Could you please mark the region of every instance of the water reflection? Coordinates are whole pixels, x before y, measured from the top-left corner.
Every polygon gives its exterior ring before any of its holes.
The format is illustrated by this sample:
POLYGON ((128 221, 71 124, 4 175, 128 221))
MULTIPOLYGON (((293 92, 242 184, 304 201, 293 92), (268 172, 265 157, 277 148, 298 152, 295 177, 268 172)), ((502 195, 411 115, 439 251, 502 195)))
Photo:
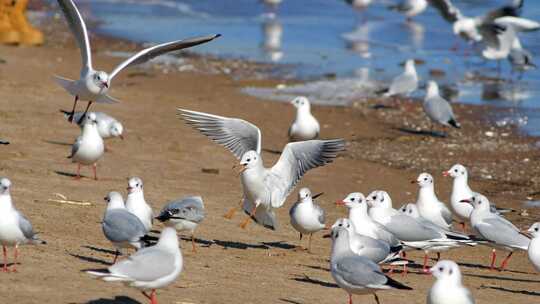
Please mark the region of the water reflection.
POLYGON ((413 46, 417 49, 421 49, 423 48, 424 36, 425 30, 423 25, 417 22, 410 20, 412 21, 406 22, 406 25, 410 32, 410 38, 413 46))
POLYGON ((281 51, 282 43, 283 27, 281 23, 276 15, 266 16, 263 20, 262 26, 263 41, 261 44, 261 48, 264 53, 269 60, 273 62, 279 62, 283 58, 284 54, 282 50, 281 51))
POLYGON ((370 41, 369 43, 370 35, 370 23, 360 22, 354 31, 342 34, 342 38, 346 41, 346 48, 366 59, 371 57, 370 48, 370 41))

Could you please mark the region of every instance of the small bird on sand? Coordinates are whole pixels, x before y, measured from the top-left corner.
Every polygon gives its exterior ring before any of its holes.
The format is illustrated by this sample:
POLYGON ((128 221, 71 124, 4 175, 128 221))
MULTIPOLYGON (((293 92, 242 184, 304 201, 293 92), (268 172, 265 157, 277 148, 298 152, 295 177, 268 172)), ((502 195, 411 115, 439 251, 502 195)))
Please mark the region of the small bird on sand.
POLYGON ((304 234, 309 234, 308 250, 311 254, 311 241, 313 233, 317 232, 325 228, 325 211, 318 205, 313 200, 322 195, 322 192, 313 196, 311 192, 308 188, 301 188, 298 194, 298 201, 294 203, 289 212, 291 225, 300 233, 300 241, 304 234))
POLYGON ((131 177, 128 181, 128 185, 127 189, 128 193, 125 206, 127 210, 137 216, 143 224, 147 233, 151 230, 153 222, 153 212, 151 207, 146 201, 144 196, 143 183, 142 179, 138 177, 131 177))
POLYGON ((78 164, 77 173, 75 179, 80 179, 81 177, 80 173, 81 165, 92 166, 95 180, 97 180, 97 161, 104 155, 104 143, 102 137, 98 134, 96 115, 90 112, 87 116, 86 121, 82 129, 82 133, 76 140, 72 147, 71 155, 67 157, 73 160, 71 161, 78 164))
POLYGON ((312 115, 311 110, 311 106, 309 100, 305 97, 301 96, 294 99, 291 103, 295 106, 296 110, 296 117, 289 129, 288 133, 290 141, 301 141, 310 140, 318 138, 320 130, 320 126, 316 118, 312 115))
POLYGON ((428 292, 427 299, 427 304, 474 304, 475 301, 469 289, 462 285, 462 276, 459 267, 455 262, 447 260, 441 260, 434 265, 430 270, 430 273, 437 279, 428 292))
POLYGON ((431 126, 431 130, 433 133, 433 122, 447 127, 461 128, 461 125, 457 121, 454 114, 450 103, 440 96, 439 91, 439 87, 435 81, 429 81, 427 85, 427 92, 423 104, 423 109, 425 113, 428 117, 432 123, 431 126))
POLYGON ((522 233, 528 236, 532 237, 531 241, 528 247, 528 256, 529 260, 537 271, 540 272, 540 222, 535 222, 537 223, 532 224, 528 230, 522 233))

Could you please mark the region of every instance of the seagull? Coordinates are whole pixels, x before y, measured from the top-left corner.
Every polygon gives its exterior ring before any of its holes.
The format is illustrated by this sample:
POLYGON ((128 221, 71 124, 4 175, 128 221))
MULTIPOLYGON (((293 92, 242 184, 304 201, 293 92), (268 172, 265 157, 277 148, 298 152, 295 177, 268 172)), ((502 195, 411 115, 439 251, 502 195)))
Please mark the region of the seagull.
POLYGON ((498 68, 500 72, 500 61, 509 57, 514 42, 517 38, 516 32, 513 26, 509 25, 501 25, 496 23, 492 23, 480 27, 480 31, 483 37, 482 41, 485 45, 485 49, 481 52, 483 57, 489 60, 494 60, 498 62, 498 68))
MULTIPOLYGON (((427 92, 423 104, 423 109, 425 113, 431 121, 442 125, 448 127, 461 128, 460 124, 457 122, 450 103, 440 96, 439 91, 439 87, 435 81, 429 81, 427 85, 427 92)), ((431 124, 431 129, 433 129, 433 124, 431 124)))
POLYGON ((175 228, 178 231, 188 231, 191 233, 192 251, 196 253, 196 249, 194 236, 194 232, 197 226, 202 222, 205 217, 205 211, 203 201, 200 196, 188 196, 171 202, 170 202, 163 207, 159 215, 155 218, 167 226, 175 228))
POLYGON ((116 249, 113 265, 116 262, 122 248, 132 248, 139 249, 144 247, 144 240, 146 233, 145 227, 139 219, 133 214, 128 211, 125 207, 123 199, 120 193, 112 191, 103 199, 107 202, 107 206, 102 223, 102 229, 105 236, 114 246, 116 249))
MULTIPOLYGON (((97 123, 97 127, 99 135, 104 139, 106 139, 114 137, 118 137, 123 140, 123 126, 118 120, 107 114, 102 112, 89 112, 95 114, 97 123)), ((82 112, 74 112, 73 116, 79 127, 82 129, 85 123, 86 119, 86 115, 82 112)), ((60 110, 68 120, 71 115, 71 112, 60 110)))
POLYGON ((396 215, 399 213, 397 210, 392 207, 392 199, 386 191, 380 190, 375 190, 367 196, 366 202, 369 208, 368 213, 371 218, 376 222, 384 226, 390 220, 391 216, 396 215))
MULTIPOLYGON (((241 203, 242 208, 249 217, 239 226, 245 228, 249 222, 250 218, 260 225, 272 230, 277 229, 277 223, 273 209, 281 207, 292 190, 306 172, 311 169, 325 165, 333 161, 341 151, 345 150, 345 143, 344 139, 302 141, 287 144, 284 149, 278 162, 272 168, 265 168, 260 154, 262 146, 261 141, 261 133, 258 127, 242 119, 225 117, 199 112, 182 109, 178 109, 180 116, 189 124, 214 141, 228 148, 241 162, 237 165, 232 168, 238 167, 244 194, 241 203)), ((234 212, 234 208, 226 216, 230 218, 234 212)))
POLYGON ((349 219, 352 223, 355 229, 356 233, 387 242, 392 246, 396 246, 399 245, 399 241, 393 234, 386 230, 384 226, 375 221, 368 216, 367 205, 364 195, 358 192, 354 192, 349 194, 345 199, 337 201, 335 205, 345 205, 349 210, 349 219))
POLYGON ((349 246, 349 234, 347 230, 341 226, 332 231, 332 238, 333 242, 330 261, 331 274, 337 285, 348 293, 349 297, 349 304, 352 304, 352 294, 373 294, 377 303, 380 303, 378 297, 375 292, 379 290, 398 289, 410 290, 413 289, 400 283, 387 276, 383 273, 378 265, 366 257, 355 255, 351 250, 349 246))
POLYGON ((520 230, 509 221, 497 214, 490 211, 490 202, 486 197, 480 194, 476 194, 472 198, 463 200, 462 201, 473 205, 474 209, 470 216, 471 226, 476 233, 487 241, 486 245, 492 247, 491 269, 494 269, 496 257, 496 249, 501 249, 509 252, 508 256, 503 261, 500 268, 501 272, 506 266, 513 253, 514 250, 528 250, 530 239, 524 235, 520 234, 520 230))
POLYGON ((143 184, 142 180, 138 177, 131 177, 128 181, 128 185, 127 189, 128 193, 125 206, 127 210, 137 216, 143 224, 147 233, 151 230, 153 222, 153 213, 152 209, 146 201, 144 197, 143 184))
POLYGON ((320 127, 319 123, 315 117, 311 113, 311 108, 309 100, 305 97, 302 96, 294 98, 291 102, 296 109, 296 117, 289 129, 288 133, 290 141, 302 141, 316 139, 319 135, 320 131, 320 127))
POLYGON ((122 260, 106 269, 98 270, 86 270, 88 274, 106 281, 115 282, 122 282, 128 286, 136 288, 142 291, 143 295, 149 299, 151 304, 157 304, 156 289, 164 288, 174 282, 181 272, 183 267, 183 260, 175 230, 170 227, 164 228, 156 245, 144 248, 138 251, 124 260, 122 260), (146 293, 151 290, 150 294, 146 293))
POLYGON ((540 222, 535 222, 537 223, 532 224, 528 230, 523 232, 527 236, 533 237, 528 247, 528 256, 529 260, 537 271, 540 272, 540 222))
POLYGON ((344 1, 355 9, 359 10, 363 10, 369 6, 372 2, 372 0, 346 0, 344 1))
POLYGON ((424 12, 428 5, 427 0, 403 0, 398 4, 390 7, 390 9, 396 10, 397 11, 403 14, 407 17, 407 21, 410 21, 412 17, 416 16, 424 12))
POLYGON ((46 244, 46 242, 38 238, 29 220, 19 211, 13 206, 13 204, 10 192, 12 183, 8 178, 2 177, 4 178, 0 178, 0 243, 3 248, 3 272, 9 272, 7 258, 7 246, 14 246, 14 262, 11 271, 16 272, 16 267, 19 255, 18 246, 25 244, 46 244))
POLYGON ((95 180, 97 180, 97 161, 104 155, 104 143, 102 138, 99 134, 97 127, 97 121, 95 113, 88 113, 87 117, 80 136, 76 140, 72 147, 71 155, 67 157, 73 162, 78 164, 76 179, 80 179, 81 177, 80 173, 81 165, 92 166, 95 180))
POLYGON ((434 190, 434 181, 432 176, 427 173, 421 173, 418 177, 416 181, 412 181, 411 183, 416 183, 419 187, 418 195, 416 204, 418 208, 420 215, 424 218, 432 222, 436 225, 444 229, 448 230, 451 228, 452 220, 452 214, 445 204, 438 199, 434 190))
POLYGON ((298 194, 298 200, 291 208, 289 212, 291 225, 300 233, 300 241, 304 234, 309 234, 308 252, 311 253, 311 241, 313 233, 325 229, 325 213, 323 209, 313 201, 315 199, 324 193, 320 193, 313 196, 308 188, 301 188, 298 194))
POLYGON ((532 53, 522 47, 521 43, 518 37, 516 36, 512 44, 509 55, 508 54, 508 59, 512 67, 512 72, 518 71, 520 73, 519 78, 523 77, 522 76, 523 72, 537 68, 536 64, 533 61, 533 57, 532 53))
POLYGON ((413 59, 410 59, 405 62, 405 68, 403 73, 393 79, 391 84, 389 88, 379 92, 385 92, 382 97, 391 97, 397 95, 403 95, 407 96, 414 92, 418 87, 418 78, 417 73, 415 67, 415 63, 413 59))
POLYGON ((92 102, 103 103, 115 103, 119 101, 107 94, 113 78, 124 69, 132 65, 140 64, 160 55, 170 52, 187 48, 208 42, 220 36, 216 35, 181 40, 160 44, 140 51, 120 64, 110 73, 94 70, 92 63, 90 43, 86 26, 79 11, 72 0, 58 0, 58 3, 75 38, 77 44, 81 51, 82 67, 79 80, 72 80, 56 76, 56 82, 72 95, 75 96, 74 106, 68 121, 72 121, 78 99, 88 101, 88 104, 84 113, 87 112, 92 102))
POLYGON ((437 279, 428 292, 427 299, 427 304, 446 304, 450 303, 457 304, 474 304, 475 301, 469 289, 462 285, 462 276, 458 265, 453 261, 447 260, 443 260, 438 262, 430 269, 430 273, 437 279))

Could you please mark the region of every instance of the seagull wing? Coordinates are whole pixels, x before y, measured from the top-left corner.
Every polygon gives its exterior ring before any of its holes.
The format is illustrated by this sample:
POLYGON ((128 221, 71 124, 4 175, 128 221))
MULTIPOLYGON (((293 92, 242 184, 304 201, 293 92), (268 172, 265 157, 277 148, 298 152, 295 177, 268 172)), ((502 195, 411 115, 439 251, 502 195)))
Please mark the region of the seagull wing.
POLYGON ((447 21, 451 23, 455 22, 459 19, 463 18, 463 16, 459 10, 452 4, 450 0, 428 0, 431 5, 436 9, 437 9, 442 17, 447 21))
POLYGON ((83 70, 92 70, 91 49, 87 30, 83 19, 80 13, 72 0, 58 0, 58 4, 62 10, 68 24, 71 30, 75 37, 76 42, 80 49, 81 53, 81 57, 83 64, 83 70))

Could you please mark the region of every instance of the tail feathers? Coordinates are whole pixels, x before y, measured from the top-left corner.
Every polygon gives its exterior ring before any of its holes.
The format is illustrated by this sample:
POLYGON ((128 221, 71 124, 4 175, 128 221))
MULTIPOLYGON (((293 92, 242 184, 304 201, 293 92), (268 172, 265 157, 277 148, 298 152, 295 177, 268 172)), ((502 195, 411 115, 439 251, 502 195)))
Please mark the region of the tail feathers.
POLYGON ((95 277, 103 277, 111 275, 111 274, 108 269, 90 269, 86 270, 82 270, 85 272, 95 277))
POLYGON ((45 245, 48 243, 44 240, 42 240, 36 237, 35 237, 31 240, 31 244, 38 245, 45 245))
POLYGON ((102 279, 102 280, 111 282, 118 281, 132 281, 132 279, 124 276, 119 276, 111 273, 106 269, 98 269, 96 270, 82 270, 85 272, 94 277, 98 279, 102 279))
POLYGON ((401 257, 395 257, 393 258, 392 258, 384 260, 383 264, 388 264, 394 266, 406 265, 413 262, 408 260, 400 258, 401 257))
POLYGON ((452 119, 449 120, 448 123, 450 125, 453 127, 458 129, 462 127, 461 126, 456 120, 452 118, 452 119))
POLYGON ((145 235, 139 239, 143 243, 144 247, 147 247, 153 245, 157 242, 159 238, 154 236, 146 235, 145 235))
POLYGON ((457 233, 447 232, 445 234, 448 239, 462 241, 469 241, 471 240, 468 236, 457 233))
POLYGON ((386 276, 387 280, 386 284, 385 285, 389 286, 396 289, 407 290, 412 290, 412 288, 401 283, 392 279, 391 277, 386 276))
POLYGON ((384 94, 385 95, 389 93, 389 88, 387 87, 388 88, 383 88, 376 91, 374 92, 378 95, 384 94))

